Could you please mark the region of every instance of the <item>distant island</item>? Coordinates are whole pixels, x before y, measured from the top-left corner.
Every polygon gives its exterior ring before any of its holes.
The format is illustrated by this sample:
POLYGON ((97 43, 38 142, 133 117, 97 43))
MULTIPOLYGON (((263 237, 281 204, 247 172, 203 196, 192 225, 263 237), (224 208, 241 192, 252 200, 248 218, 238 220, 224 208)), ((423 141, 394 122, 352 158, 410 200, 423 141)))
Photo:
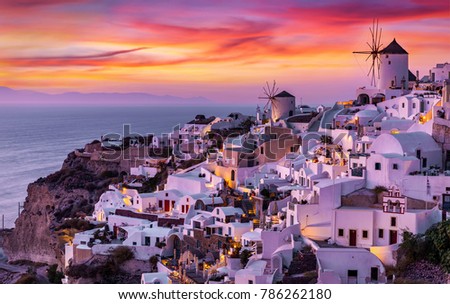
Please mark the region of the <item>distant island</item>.
POLYGON ((106 93, 100 92, 90 93, 70 92, 55 94, 51 94, 30 90, 17 90, 0 86, 0 101, 2 105, 29 105, 36 104, 43 105, 60 106, 64 105, 91 106, 99 105, 118 106, 124 105, 131 106, 158 105, 170 105, 174 106, 185 105, 195 105, 199 106, 213 103, 214 102, 202 96, 194 97, 183 97, 167 95, 157 95, 146 93, 137 92, 125 93, 106 93))

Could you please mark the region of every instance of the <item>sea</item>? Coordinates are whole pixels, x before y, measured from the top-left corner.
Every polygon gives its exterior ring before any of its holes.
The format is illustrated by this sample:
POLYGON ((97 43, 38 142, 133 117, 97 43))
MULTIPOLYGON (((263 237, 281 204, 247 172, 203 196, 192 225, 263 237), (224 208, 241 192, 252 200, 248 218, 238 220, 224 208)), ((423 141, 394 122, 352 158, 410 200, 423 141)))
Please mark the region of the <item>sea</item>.
POLYGON ((102 135, 114 133, 123 134, 124 125, 130 125, 132 133, 160 135, 171 131, 175 126, 183 124, 191 120, 198 114, 209 116, 227 117, 231 112, 239 112, 249 115, 255 115, 255 106, 245 105, 232 105, 228 106, 159 106, 101 107, 97 106, 83 107, 44 107, 4 106, 0 108, 0 230, 2 226, 2 215, 4 215, 4 228, 12 228, 27 194, 27 187, 29 183, 46 176, 60 169, 64 160, 74 149, 83 148, 85 144, 101 137, 102 135))

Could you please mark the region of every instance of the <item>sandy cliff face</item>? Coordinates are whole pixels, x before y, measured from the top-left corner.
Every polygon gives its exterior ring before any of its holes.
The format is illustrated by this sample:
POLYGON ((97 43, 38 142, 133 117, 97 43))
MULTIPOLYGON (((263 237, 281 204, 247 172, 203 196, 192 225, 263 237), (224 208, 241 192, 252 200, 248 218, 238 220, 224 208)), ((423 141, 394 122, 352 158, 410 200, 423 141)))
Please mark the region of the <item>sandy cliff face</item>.
POLYGON ((24 204, 24 209, 17 220, 15 229, 5 237, 3 246, 10 261, 28 260, 53 264, 62 262, 63 246, 59 241, 55 231, 65 218, 75 217, 81 214, 90 214, 101 193, 107 189, 109 183, 118 181, 119 164, 113 162, 93 161, 86 158, 77 157, 72 152, 63 163, 62 169, 44 178, 41 178, 28 186, 28 195, 24 204))

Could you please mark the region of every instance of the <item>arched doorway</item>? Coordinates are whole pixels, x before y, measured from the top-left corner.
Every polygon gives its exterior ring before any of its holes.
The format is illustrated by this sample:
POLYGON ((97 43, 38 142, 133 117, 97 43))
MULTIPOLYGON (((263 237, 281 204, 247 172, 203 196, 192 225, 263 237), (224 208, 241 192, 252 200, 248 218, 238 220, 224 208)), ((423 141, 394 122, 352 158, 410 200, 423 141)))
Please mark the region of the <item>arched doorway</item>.
POLYGON ((354 104, 358 106, 362 105, 365 105, 370 103, 370 99, 368 95, 364 93, 359 95, 358 95, 356 104, 354 104))

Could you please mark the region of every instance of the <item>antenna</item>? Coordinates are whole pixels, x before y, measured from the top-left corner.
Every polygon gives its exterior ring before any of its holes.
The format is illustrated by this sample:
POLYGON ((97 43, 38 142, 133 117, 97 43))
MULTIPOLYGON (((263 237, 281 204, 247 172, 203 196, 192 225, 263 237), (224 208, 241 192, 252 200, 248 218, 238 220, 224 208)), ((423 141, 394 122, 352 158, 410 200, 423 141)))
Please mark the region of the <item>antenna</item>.
POLYGON ((381 59, 380 57, 382 44, 381 43, 381 39, 382 29, 378 25, 378 19, 374 19, 373 22, 372 28, 369 28, 371 35, 371 42, 366 42, 370 49, 369 51, 354 51, 353 54, 367 54, 366 62, 371 58, 372 60, 371 66, 367 75, 367 76, 371 76, 371 84, 376 87, 376 79, 379 79, 381 59))

